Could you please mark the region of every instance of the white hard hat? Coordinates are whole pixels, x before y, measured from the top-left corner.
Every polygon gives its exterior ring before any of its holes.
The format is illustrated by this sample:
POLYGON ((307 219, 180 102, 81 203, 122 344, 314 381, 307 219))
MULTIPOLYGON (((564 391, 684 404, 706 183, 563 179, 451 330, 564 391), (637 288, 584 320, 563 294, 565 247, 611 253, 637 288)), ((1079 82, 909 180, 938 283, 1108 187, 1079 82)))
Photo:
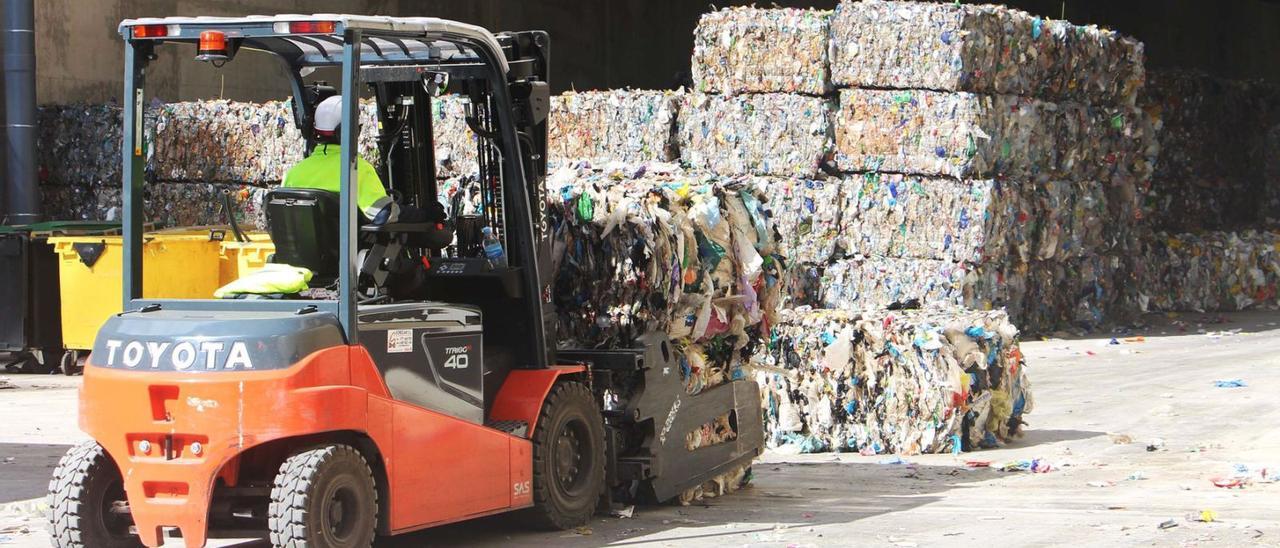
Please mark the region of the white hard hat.
POLYGON ((342 115, 342 100, 341 96, 336 95, 325 99, 316 107, 315 116, 314 129, 318 132, 323 132, 330 133, 334 132, 341 121, 342 115))

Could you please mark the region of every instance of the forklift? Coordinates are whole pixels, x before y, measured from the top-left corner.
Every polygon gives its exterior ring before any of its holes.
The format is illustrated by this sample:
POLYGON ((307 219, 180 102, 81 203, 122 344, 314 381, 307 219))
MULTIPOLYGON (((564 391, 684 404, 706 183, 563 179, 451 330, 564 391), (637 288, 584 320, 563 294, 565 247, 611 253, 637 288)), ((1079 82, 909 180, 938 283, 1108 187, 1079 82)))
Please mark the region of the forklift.
POLYGON ((378 535, 393 535, 508 511, 536 526, 562 529, 585 525, 597 510, 619 502, 665 502, 724 473, 746 467, 764 448, 759 389, 749 380, 735 380, 690 396, 682 383, 678 348, 660 332, 646 335, 631 349, 564 348, 555 339, 551 232, 543 208, 549 92, 549 37, 542 31, 494 33, 447 19, 326 15, 127 19, 119 27, 125 46, 123 145, 123 311, 103 325, 85 365, 78 424, 93 438, 64 455, 50 482, 51 532, 56 547, 161 546, 166 536, 180 535, 187 546, 203 546, 211 537, 260 537, 279 547, 369 546, 378 535), (281 61, 289 76, 295 122, 313 148, 311 117, 319 100, 338 93, 342 99, 340 192, 278 187, 263 199, 278 262, 313 271, 309 289, 297 293, 200 300, 142 298, 145 78, 160 46, 195 44, 198 61, 231 66, 242 49, 268 54, 281 61), (356 210, 357 148, 361 91, 376 102, 382 172, 390 194, 402 204, 427 208, 438 200, 431 113, 433 102, 449 93, 466 98, 466 123, 475 135, 482 212, 423 223, 364 223, 356 210), (688 450, 685 435, 727 414, 738 435, 726 443, 688 450), (487 226, 509 253, 508 265, 488 260, 476 237, 487 226), (324 67, 342 71, 337 87, 305 79, 324 67))

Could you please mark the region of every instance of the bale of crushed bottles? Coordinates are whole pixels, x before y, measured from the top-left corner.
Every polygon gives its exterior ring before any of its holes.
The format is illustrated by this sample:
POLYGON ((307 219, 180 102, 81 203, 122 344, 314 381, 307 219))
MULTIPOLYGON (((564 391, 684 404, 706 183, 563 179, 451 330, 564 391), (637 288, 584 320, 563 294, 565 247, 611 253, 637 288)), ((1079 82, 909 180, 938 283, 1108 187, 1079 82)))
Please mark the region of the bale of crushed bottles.
POLYGON ((1045 19, 1003 6, 871 0, 840 3, 831 19, 831 79, 837 87, 919 89, 1017 95, 1054 100, 1069 100, 1102 105, 1132 105, 1145 78, 1143 43, 1106 29, 1045 19))
POLYGON ((557 249, 554 299, 560 318, 558 339, 569 346, 588 348, 627 347, 648 332, 664 332, 674 340, 686 342, 685 351, 693 365, 692 387, 720 382, 740 363, 741 351, 759 340, 761 324, 775 313, 780 295, 782 260, 778 255, 762 194, 753 178, 720 178, 706 174, 686 173, 671 165, 641 169, 595 169, 583 166, 560 168, 548 178, 548 213, 557 249))
POLYGON ((948 308, 914 311, 880 311, 856 313, 847 310, 799 309, 783 311, 781 322, 774 326, 768 347, 754 357, 750 368, 761 387, 767 436, 771 446, 795 452, 848 451, 869 455, 893 453, 903 455, 962 451, 999 446, 1021 435, 1023 415, 1032 412, 1034 401, 1018 339, 1018 331, 1003 312, 948 308))
POLYGON ((839 105, 833 114, 835 161, 842 171, 879 171, 964 178, 1005 176, 1029 180, 1051 177, 1079 180, 1120 175, 1138 181, 1148 179, 1157 148, 1152 124, 1142 111, 1133 107, 1096 107, 1073 103, 1060 104, 1015 96, 911 90, 842 89, 839 94, 839 105))
POLYGON ((295 125, 289 101, 271 101, 262 104, 221 100, 162 103, 149 111, 148 162, 150 179, 156 181, 199 181, 213 183, 237 183, 264 184, 282 180, 286 170, 304 158, 305 150, 303 134, 295 125))
POLYGON ((828 76, 828 49, 830 12, 811 9, 736 7, 721 9, 703 14, 694 32, 694 45, 691 65, 694 90, 699 92, 729 95, 740 93, 797 93, 824 96, 831 88, 828 76))
POLYGON ((1237 232, 1213 231, 1198 233, 1157 233, 1144 241, 1136 273, 1143 311, 1229 311, 1262 308, 1273 309, 1280 305, 1277 295, 1280 284, 1280 233, 1272 231, 1245 230, 1237 232))
POLYGON ((116 105, 69 104, 38 107, 37 113, 37 136, 36 159, 41 184, 89 187, 102 184, 119 185, 122 157, 121 138, 122 110, 116 105))
POLYGON ((779 237, 778 243, 785 257, 792 263, 824 263, 834 258, 839 244, 840 221, 843 204, 841 199, 843 185, 839 179, 814 179, 778 178, 764 182, 763 188, 779 237))
POLYGON ((752 174, 813 178, 818 172, 819 163, 826 154, 829 141, 828 103, 824 98, 793 94, 753 94, 726 96, 691 93, 683 96, 678 116, 677 141, 682 160, 693 168, 728 176, 752 174))
POLYGON ((552 97, 550 119, 548 126, 548 159, 556 164, 585 159, 597 164, 618 161, 635 163, 674 160, 675 150, 672 137, 680 92, 639 90, 610 90, 606 91, 568 92, 552 97))

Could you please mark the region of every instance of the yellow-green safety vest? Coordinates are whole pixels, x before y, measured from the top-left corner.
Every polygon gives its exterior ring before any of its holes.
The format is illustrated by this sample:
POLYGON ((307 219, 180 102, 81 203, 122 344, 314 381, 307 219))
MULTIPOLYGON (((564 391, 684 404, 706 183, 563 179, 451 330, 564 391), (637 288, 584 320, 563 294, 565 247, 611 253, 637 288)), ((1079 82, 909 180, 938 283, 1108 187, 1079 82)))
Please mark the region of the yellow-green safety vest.
MULTIPOLYGON (((339 145, 327 144, 319 144, 311 155, 288 170, 281 186, 289 188, 310 188, 338 193, 340 189, 341 161, 341 149, 339 145)), ((383 209, 390 207, 390 212, 385 222, 395 222, 398 217, 398 209, 387 193, 380 178, 371 163, 357 156, 357 170, 358 184, 357 205, 367 220, 374 220, 383 209)))

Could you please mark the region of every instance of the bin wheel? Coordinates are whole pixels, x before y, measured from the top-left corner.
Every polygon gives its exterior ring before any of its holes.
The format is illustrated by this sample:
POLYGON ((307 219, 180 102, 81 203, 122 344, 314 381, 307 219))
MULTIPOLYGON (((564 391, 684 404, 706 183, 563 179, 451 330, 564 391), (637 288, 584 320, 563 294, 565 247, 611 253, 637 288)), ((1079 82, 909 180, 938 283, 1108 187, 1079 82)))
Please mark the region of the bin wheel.
POLYGON ((95 547, 118 548, 143 546, 139 538, 130 532, 133 522, 128 510, 128 504, 118 466, 97 442, 88 441, 70 449, 61 459, 50 482, 48 498, 50 527, 53 545, 58 548, 90 548, 95 547))
POLYGON ((360 452, 350 445, 324 445, 297 453, 285 460, 274 479, 268 511, 269 538, 273 546, 293 546, 313 548, 369 547, 374 540, 377 521, 377 492, 370 467, 360 452))
POLYGON ((79 363, 79 352, 75 350, 68 350, 63 353, 60 364, 62 372, 68 376, 73 376, 83 372, 83 367, 79 363))
POLYGON ((590 389, 580 382, 563 382, 555 385, 545 400, 533 437, 532 490, 535 506, 525 512, 524 518, 529 524, 542 529, 570 529, 587 524, 594 513, 605 488, 605 461, 603 420, 590 389))

